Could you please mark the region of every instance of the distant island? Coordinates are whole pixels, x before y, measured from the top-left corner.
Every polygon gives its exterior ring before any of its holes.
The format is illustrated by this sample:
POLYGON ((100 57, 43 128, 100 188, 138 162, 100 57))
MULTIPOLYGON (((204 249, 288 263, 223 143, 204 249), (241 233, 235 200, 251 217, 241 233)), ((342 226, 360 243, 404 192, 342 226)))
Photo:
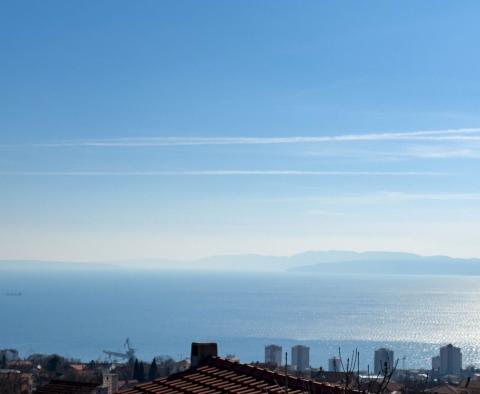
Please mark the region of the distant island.
POLYGON ((316 273, 335 274, 402 274, 425 275, 480 275, 480 259, 468 259, 454 258, 446 256, 422 256, 408 253, 390 252, 366 252, 362 253, 346 252, 326 252, 326 254, 312 252, 311 256, 312 261, 304 265, 295 266, 290 268, 291 271, 316 273), (317 255, 318 261, 314 264, 315 255, 317 255))
POLYGON ((107 270, 130 269, 159 270, 193 270, 279 272, 325 274, 384 274, 395 275, 399 274, 424 275, 480 275, 480 259, 476 258, 468 259, 456 258, 445 256, 423 256, 411 253, 374 251, 364 252, 342 251, 310 251, 290 256, 269 256, 252 254, 213 256, 195 260, 136 259, 121 261, 95 262, 73 262, 18 260, 0 260, 0 270, 59 270, 63 271, 82 270, 107 270))

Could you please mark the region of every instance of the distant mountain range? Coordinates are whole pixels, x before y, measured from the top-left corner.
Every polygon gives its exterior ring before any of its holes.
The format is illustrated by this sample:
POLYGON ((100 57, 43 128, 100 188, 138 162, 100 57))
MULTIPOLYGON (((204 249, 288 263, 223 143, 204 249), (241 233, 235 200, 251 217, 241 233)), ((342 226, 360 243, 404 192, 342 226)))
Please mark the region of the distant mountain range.
POLYGON ((422 256, 409 253, 372 251, 360 253, 349 251, 310 251, 292 256, 265 256, 252 254, 215 256, 194 260, 184 260, 180 261, 155 259, 147 260, 141 259, 135 260, 94 263, 38 261, 0 261, 0 270, 80 270, 142 269, 155 270, 221 270, 236 271, 299 272, 317 274, 423 274, 450 275, 480 275, 480 259, 463 259, 444 256, 422 256))
POLYGON ((287 257, 259 256, 255 255, 219 256, 198 260, 196 263, 202 266, 233 269, 272 270, 287 270, 291 272, 303 272, 325 274, 426 274, 449 275, 480 275, 480 259, 463 259, 444 256, 422 256, 410 253, 390 252, 379 252, 375 251, 359 253, 348 251, 311 251, 287 257))
POLYGON ((446 256, 422 256, 408 253, 386 252, 368 252, 360 253, 338 252, 333 252, 333 256, 328 256, 328 251, 325 260, 320 259, 315 263, 310 263, 293 267, 288 270, 301 272, 335 274, 413 274, 420 275, 424 274, 435 275, 480 275, 480 259, 466 259, 454 258, 446 256), (342 253, 347 253, 343 258, 342 253))

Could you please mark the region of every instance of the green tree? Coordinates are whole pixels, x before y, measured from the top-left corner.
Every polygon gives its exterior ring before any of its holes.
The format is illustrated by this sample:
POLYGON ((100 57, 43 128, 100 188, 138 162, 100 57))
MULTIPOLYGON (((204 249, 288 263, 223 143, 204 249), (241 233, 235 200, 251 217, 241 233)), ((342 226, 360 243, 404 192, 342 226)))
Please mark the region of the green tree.
POLYGON ((140 382, 144 382, 145 380, 145 372, 144 363, 142 362, 139 363, 138 372, 138 379, 140 382))
POLYGON ((57 372, 62 362, 62 361, 61 357, 55 354, 51 356, 47 362, 46 367, 47 371, 52 372, 57 372))
POLYGON ((154 357, 150 366, 149 373, 148 377, 150 381, 153 380, 155 380, 158 376, 158 369, 155 358, 154 357))
POLYGON ((138 359, 135 359, 133 370, 133 379, 136 380, 140 380, 138 379, 139 375, 139 366, 138 359))

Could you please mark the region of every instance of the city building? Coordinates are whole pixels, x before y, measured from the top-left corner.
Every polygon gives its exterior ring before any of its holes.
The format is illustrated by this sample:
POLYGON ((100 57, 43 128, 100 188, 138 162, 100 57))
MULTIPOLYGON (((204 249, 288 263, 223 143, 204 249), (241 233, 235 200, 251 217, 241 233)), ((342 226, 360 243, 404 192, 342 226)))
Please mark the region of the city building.
POLYGON ((270 344, 270 345, 265 346, 265 364, 270 365, 281 366, 282 364, 282 347, 274 344, 270 344))
POLYGON ((439 373, 440 369, 440 356, 435 356, 433 357, 432 358, 432 371, 436 373, 439 373))
POLYGON ((339 357, 333 357, 328 360, 328 371, 333 372, 337 372, 342 371, 341 361, 339 357))
POLYGON ((439 373, 442 375, 460 375, 462 368, 462 356, 461 349, 450 344, 440 348, 440 364, 439 373))
POLYGON ((288 391, 289 394, 301 394, 305 393, 316 394, 363 394, 359 391, 347 388, 343 385, 338 385, 314 381, 286 375, 250 365, 233 362, 216 356, 216 350, 213 346, 208 349, 203 349, 201 344, 196 344, 195 362, 192 362, 193 367, 186 371, 171 375, 171 376, 140 384, 128 390, 122 392, 122 394, 154 394, 159 393, 168 394, 182 393, 186 394, 193 393, 211 394, 222 393, 246 393, 251 394, 282 393, 288 391))
POLYGON ((107 393, 105 394, 116 394, 119 388, 119 382, 118 375, 113 373, 105 373, 103 376, 103 385, 102 387, 106 388, 107 393))
POLYGON ((391 372, 394 367, 394 351, 387 348, 380 348, 375 350, 374 357, 374 374, 386 375, 391 372))
POLYGON ((18 370, 6 369, 0 369, 0 393, 19 394, 30 394, 32 391, 33 382, 31 373, 24 373, 18 370))
POLYGON ((17 350, 13 349, 0 349, 0 363, 4 362, 3 361, 7 362, 19 360, 19 355, 17 350))
POLYGON ((310 350, 309 347, 302 345, 294 345, 291 350, 291 364, 293 369, 298 372, 304 372, 310 368, 309 353, 310 350))

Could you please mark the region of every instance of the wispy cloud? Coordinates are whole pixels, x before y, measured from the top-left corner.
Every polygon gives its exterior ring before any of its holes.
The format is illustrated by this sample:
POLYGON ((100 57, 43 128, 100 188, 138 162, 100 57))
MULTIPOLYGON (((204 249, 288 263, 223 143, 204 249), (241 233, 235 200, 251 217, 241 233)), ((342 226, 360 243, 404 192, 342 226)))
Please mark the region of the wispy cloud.
POLYGON ((270 198, 262 200, 264 202, 290 203, 309 202, 329 203, 366 204, 389 203, 396 203, 422 201, 480 201, 480 193, 412 193, 393 191, 380 191, 382 192, 352 194, 329 196, 330 195, 316 196, 274 198, 270 198))
POLYGON ((455 201, 475 201, 480 200, 480 193, 415 193, 393 192, 383 192, 379 193, 378 197, 385 200, 394 201, 455 201))
POLYGON ((386 149, 376 149, 372 148, 368 149, 340 149, 342 148, 333 149, 326 147, 319 149, 312 148, 299 154, 308 157, 328 157, 361 159, 365 161, 379 161, 383 162, 390 161, 395 162, 413 159, 480 159, 480 144, 443 142, 443 143, 412 144, 400 146, 398 143, 393 150, 391 146, 386 149))
POLYGON ((344 212, 330 211, 314 209, 313 210, 309 210, 304 213, 311 216, 330 217, 336 218, 339 217, 348 217, 353 215, 349 214, 348 214, 344 212))
POLYGON ((162 137, 135 137, 100 139, 74 140, 70 140, 55 142, 34 144, 34 146, 41 147, 143 147, 166 146, 211 145, 240 145, 283 144, 315 143, 338 142, 373 141, 402 141, 425 140, 450 141, 454 140, 463 141, 480 141, 480 128, 458 128, 456 129, 424 130, 405 132, 356 133, 352 134, 305 136, 273 137, 162 137))
POLYGON ((453 145, 449 143, 448 145, 435 146, 427 145, 416 145, 408 147, 405 151, 396 154, 414 158, 435 159, 480 159, 480 147, 468 145, 469 146, 459 145, 453 145))
POLYGON ((292 170, 207 170, 205 171, 0 171, 0 176, 29 176, 62 177, 135 177, 163 177, 186 176, 350 176, 354 177, 373 176, 397 177, 412 176, 447 176, 453 174, 446 172, 410 171, 314 171, 292 170))

